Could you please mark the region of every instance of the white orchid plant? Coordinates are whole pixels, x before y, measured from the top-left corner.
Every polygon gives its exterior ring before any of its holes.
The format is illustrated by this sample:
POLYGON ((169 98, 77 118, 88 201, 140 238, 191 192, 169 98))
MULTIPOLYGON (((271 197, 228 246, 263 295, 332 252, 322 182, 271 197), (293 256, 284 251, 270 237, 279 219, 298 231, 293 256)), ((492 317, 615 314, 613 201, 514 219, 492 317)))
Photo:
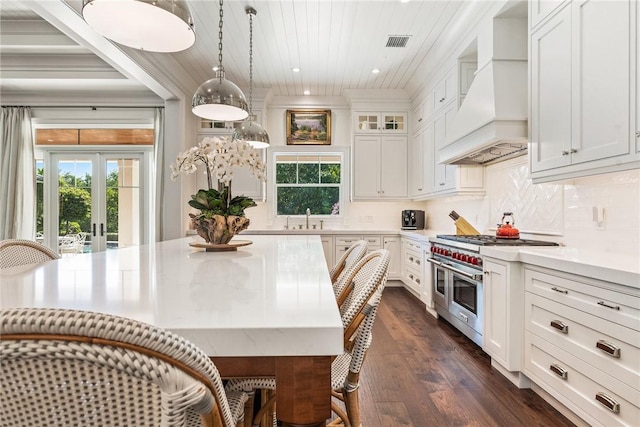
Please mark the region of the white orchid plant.
POLYGON ((241 167, 248 168, 257 179, 264 181, 266 176, 266 166, 257 150, 244 141, 223 137, 206 137, 199 144, 177 155, 176 163, 171 165, 171 179, 176 180, 179 175, 195 173, 200 164, 204 165, 208 184, 208 190, 200 190, 189 200, 189 205, 201 211, 199 218, 210 218, 214 215, 229 215, 244 216, 244 209, 257 205, 251 198, 242 196, 232 197, 231 192, 231 185, 235 169, 241 167), (216 190, 213 184, 217 181, 218 185, 216 190))

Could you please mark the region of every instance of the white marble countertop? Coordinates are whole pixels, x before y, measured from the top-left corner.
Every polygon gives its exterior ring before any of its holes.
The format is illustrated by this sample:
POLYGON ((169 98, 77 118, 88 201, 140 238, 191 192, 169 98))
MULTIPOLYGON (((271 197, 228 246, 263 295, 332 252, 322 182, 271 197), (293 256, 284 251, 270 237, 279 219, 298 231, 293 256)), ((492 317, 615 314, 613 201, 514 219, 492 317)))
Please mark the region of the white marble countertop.
POLYGON ((563 247, 545 247, 519 246, 503 247, 487 246, 480 249, 481 255, 487 256, 507 261, 515 261, 566 272, 601 280, 633 287, 640 288, 640 259, 628 255, 616 253, 607 253, 602 251, 586 249, 563 247))
POLYGON ((400 230, 362 229, 252 229, 250 228, 240 233, 242 235, 400 235, 400 230))
POLYGON ((235 236, 240 240, 252 240, 252 245, 241 247, 235 252, 207 252, 189 246, 189 242, 202 240, 197 236, 140 246, 63 258, 38 265, 0 270, 0 307, 54 307, 104 312, 140 320, 172 331, 190 340, 211 356, 277 356, 336 355, 342 353, 343 328, 332 287, 319 236, 302 235, 290 236, 235 236))

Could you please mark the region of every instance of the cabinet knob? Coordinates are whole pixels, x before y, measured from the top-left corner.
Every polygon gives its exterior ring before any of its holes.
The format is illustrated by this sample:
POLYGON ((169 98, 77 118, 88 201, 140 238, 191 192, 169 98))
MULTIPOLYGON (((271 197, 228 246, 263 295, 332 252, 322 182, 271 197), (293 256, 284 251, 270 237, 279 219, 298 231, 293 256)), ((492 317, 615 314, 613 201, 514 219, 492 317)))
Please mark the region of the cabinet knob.
POLYGON ((577 153, 578 150, 574 148, 573 147, 570 151, 570 153, 577 153))
POLYGON ((636 131, 635 136, 636 134, 636 138, 640 138, 640 131, 636 131))
POLYGON ((565 150, 564 150, 561 152, 562 156, 565 156, 569 155, 569 151, 565 150))

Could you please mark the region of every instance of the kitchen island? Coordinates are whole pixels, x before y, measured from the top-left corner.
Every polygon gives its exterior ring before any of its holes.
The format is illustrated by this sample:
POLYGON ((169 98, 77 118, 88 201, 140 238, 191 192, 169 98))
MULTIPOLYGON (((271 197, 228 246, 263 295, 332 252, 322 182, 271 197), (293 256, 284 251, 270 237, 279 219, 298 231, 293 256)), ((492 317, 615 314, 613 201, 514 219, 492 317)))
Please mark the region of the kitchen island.
POLYGON ((211 253, 189 246, 189 242, 200 241, 199 237, 190 237, 153 244, 63 258, 38 265, 17 267, 0 271, 0 307, 48 307, 96 311, 136 319, 171 331, 191 341, 212 357, 223 376, 232 377, 247 375, 276 375, 278 391, 278 417, 288 424, 322 425, 330 415, 330 370, 332 357, 342 353, 343 328, 324 257, 321 240, 318 236, 235 236, 240 240, 251 240, 252 244, 231 252, 211 253))

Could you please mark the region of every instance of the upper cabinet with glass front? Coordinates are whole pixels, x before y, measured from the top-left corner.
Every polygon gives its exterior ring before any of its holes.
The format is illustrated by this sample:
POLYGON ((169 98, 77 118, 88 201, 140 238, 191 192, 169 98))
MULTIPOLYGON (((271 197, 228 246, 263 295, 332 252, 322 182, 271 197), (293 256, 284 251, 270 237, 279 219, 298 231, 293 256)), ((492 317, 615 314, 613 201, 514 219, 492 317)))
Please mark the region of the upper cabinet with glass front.
POLYGON ((378 134, 382 133, 399 134, 407 134, 408 116, 407 112, 354 112, 354 132, 360 134, 378 134))
MULTIPOLYGON (((231 122, 211 120, 210 119, 198 118, 197 127, 197 133, 202 134, 220 134, 224 135, 233 133, 233 131, 241 125, 243 121, 231 121, 231 122)), ((255 121, 261 124, 261 115, 259 111, 253 111, 253 113, 256 117, 255 121)))

